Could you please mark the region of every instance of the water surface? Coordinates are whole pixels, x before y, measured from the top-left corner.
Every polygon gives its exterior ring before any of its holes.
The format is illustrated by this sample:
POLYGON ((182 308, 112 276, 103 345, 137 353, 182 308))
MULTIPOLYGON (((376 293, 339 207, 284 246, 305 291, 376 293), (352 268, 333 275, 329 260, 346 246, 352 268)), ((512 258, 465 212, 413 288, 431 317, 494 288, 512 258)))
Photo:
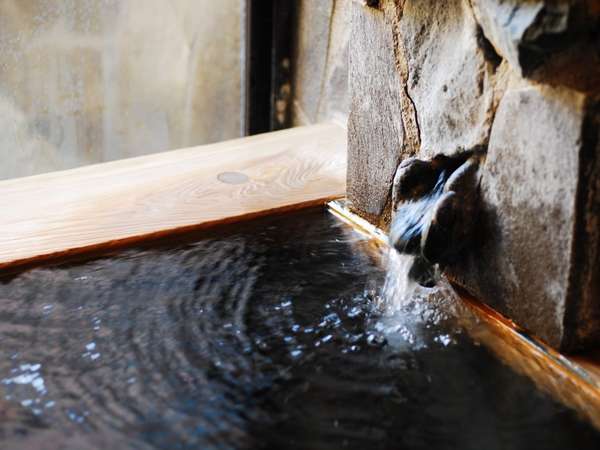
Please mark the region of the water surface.
MULTIPOLYGON (((226 227, 185 240, 178 240, 86 261, 33 269, 4 279, 0 286, 0 448, 15 449, 405 449, 600 449, 600 434, 572 412, 537 390, 528 379, 515 373, 462 331, 453 315, 454 301, 441 293, 433 306, 419 301, 419 292, 401 299, 384 298, 385 257, 323 210, 313 210, 226 227)), ((403 289, 387 282, 388 297, 403 289)))

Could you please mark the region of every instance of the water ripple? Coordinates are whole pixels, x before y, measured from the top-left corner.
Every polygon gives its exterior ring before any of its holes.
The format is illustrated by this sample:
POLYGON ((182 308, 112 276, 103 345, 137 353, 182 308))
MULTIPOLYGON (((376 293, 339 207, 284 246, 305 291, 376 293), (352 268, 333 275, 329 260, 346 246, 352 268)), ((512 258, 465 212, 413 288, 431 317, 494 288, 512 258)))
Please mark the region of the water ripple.
POLYGON ((453 317, 453 299, 442 292, 436 297, 403 285, 393 276, 385 282, 384 255, 367 251, 367 242, 321 211, 310 211, 282 218, 267 219, 236 227, 228 227, 192 240, 127 251, 115 256, 31 270, 0 282, 0 415, 0 441, 5 449, 33 448, 236 449, 259 448, 335 449, 344 448, 501 448, 524 448, 524 435, 553 449, 577 442, 580 449, 597 448, 599 436, 568 411, 536 392, 531 383, 507 369, 462 333, 453 317))

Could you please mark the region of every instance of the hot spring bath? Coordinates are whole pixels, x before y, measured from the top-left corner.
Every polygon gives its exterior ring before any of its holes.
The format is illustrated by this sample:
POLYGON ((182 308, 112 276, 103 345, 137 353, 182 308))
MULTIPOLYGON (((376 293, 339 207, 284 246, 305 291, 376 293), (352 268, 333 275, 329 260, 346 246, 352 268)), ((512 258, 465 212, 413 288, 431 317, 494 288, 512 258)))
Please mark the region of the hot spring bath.
POLYGON ((450 294, 439 293, 432 305, 419 301, 419 292, 401 301, 390 297, 399 293, 401 280, 386 279, 386 256, 369 247, 366 241, 321 208, 224 227, 211 232, 95 258, 36 268, 3 278, 0 288, 0 415, 1 448, 14 449, 98 448, 225 449, 284 448, 307 449, 500 449, 561 448, 596 449, 600 444, 600 434, 574 413, 541 392, 527 378, 512 371, 466 333, 460 325, 460 306, 450 294))

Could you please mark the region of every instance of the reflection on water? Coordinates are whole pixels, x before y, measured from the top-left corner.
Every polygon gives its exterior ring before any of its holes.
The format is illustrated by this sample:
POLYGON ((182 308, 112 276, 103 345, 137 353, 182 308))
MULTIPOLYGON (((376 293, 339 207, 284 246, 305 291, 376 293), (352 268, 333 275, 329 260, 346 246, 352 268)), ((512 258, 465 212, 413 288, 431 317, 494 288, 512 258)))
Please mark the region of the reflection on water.
POLYGON ((365 241, 323 211, 317 210, 230 227, 192 242, 172 242, 167 246, 131 250, 111 257, 25 272, 0 283, 0 436, 2 448, 71 449, 103 448, 224 449, 268 448, 317 449, 462 449, 599 448, 600 435, 574 414, 538 391, 528 379, 511 371, 461 331, 456 318, 457 300, 441 289, 426 304, 418 299, 432 292, 415 287, 411 296, 391 300, 392 292, 406 292, 386 278, 382 263, 387 257, 368 251, 365 241))

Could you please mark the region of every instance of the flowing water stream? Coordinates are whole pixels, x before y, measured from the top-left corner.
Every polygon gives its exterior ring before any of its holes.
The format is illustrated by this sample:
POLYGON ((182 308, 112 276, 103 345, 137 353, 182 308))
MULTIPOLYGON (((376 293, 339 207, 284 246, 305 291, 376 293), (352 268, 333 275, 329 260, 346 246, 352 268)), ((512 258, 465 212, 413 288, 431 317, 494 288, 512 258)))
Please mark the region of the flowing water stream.
POLYGON ((36 268, 4 278, 0 284, 0 448, 5 449, 371 449, 600 449, 600 434, 575 414, 536 389, 528 379, 512 371, 462 330, 456 318, 458 304, 449 291, 420 288, 402 275, 411 264, 404 256, 382 254, 328 213, 318 209, 243 224, 89 260, 36 268))

